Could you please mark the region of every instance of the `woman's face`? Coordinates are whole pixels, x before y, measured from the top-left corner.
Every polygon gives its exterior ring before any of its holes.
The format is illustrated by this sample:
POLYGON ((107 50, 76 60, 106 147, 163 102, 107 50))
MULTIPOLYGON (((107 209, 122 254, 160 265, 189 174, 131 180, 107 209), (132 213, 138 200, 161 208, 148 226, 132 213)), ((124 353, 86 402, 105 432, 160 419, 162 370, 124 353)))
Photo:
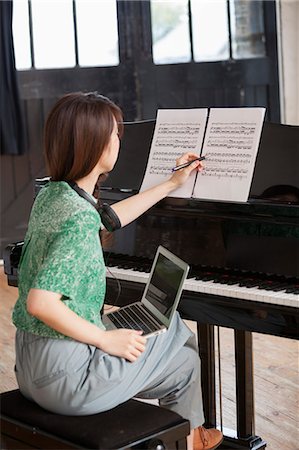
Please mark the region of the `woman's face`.
POLYGON ((118 126, 116 120, 114 120, 114 127, 108 144, 101 157, 99 162, 102 169, 103 173, 110 172, 113 168, 116 162, 118 157, 120 144, 118 132, 118 126))

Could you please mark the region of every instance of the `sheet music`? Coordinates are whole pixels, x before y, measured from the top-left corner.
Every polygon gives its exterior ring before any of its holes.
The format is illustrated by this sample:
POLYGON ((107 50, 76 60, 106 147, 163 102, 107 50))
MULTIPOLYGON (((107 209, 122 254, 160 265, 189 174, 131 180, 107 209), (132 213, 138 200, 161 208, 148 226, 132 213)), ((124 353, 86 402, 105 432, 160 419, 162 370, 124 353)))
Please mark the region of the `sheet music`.
POLYGON ((203 199, 246 202, 248 197, 254 169, 265 112, 265 108, 211 108, 207 126, 202 154, 206 156, 204 164, 205 167, 203 171, 198 173, 195 187, 193 197, 203 199))
MULTIPOLYGON (((176 159, 184 153, 190 151, 200 154, 206 122, 208 110, 205 108, 203 109, 158 110, 156 124, 148 162, 142 185, 140 191, 142 191, 168 179, 171 175, 172 169, 176 164, 176 159)), ((192 193, 195 179, 195 172, 183 186, 172 193, 171 196, 178 197, 190 197, 192 193)))

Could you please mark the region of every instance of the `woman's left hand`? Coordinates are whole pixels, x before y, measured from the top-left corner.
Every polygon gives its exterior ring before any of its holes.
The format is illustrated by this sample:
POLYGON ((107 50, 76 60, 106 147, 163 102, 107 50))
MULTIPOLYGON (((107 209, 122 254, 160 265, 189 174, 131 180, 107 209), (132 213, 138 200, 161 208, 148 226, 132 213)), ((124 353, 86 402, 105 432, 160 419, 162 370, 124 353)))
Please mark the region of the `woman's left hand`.
MULTIPOLYGON (((180 169, 174 172, 170 179, 171 181, 175 183, 178 187, 185 183, 188 178, 193 171, 195 170, 200 171, 204 168, 203 163, 197 160, 192 163, 188 166, 182 169, 180 169)), ((176 160, 176 166, 186 163, 195 159, 199 157, 199 155, 194 153, 189 152, 184 154, 181 157, 176 160)))

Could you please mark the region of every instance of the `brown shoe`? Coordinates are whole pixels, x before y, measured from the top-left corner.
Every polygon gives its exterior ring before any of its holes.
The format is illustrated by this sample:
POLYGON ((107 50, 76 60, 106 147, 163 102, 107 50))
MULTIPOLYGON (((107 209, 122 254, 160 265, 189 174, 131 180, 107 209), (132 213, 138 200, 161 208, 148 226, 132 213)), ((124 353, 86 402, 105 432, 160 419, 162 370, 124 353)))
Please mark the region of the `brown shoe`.
POLYGON ((202 426, 201 426, 196 430, 195 431, 195 439, 194 446, 195 450, 213 450, 217 448, 221 443, 223 440, 223 435, 220 430, 214 429, 207 429, 202 426))

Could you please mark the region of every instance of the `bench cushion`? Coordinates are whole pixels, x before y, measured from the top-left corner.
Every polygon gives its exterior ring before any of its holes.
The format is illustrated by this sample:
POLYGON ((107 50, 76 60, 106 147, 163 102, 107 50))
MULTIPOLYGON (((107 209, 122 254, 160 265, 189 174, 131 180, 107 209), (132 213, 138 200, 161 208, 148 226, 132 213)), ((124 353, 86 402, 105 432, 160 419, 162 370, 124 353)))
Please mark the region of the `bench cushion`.
POLYGON ((107 412, 86 416, 65 416, 52 413, 27 400, 18 390, 1 393, 1 413, 3 418, 11 419, 44 432, 68 442, 76 444, 76 446, 91 449, 115 449, 125 447, 131 442, 141 440, 167 429, 181 424, 185 424, 185 435, 188 435, 188 422, 176 413, 154 405, 134 400, 130 400, 107 412))

